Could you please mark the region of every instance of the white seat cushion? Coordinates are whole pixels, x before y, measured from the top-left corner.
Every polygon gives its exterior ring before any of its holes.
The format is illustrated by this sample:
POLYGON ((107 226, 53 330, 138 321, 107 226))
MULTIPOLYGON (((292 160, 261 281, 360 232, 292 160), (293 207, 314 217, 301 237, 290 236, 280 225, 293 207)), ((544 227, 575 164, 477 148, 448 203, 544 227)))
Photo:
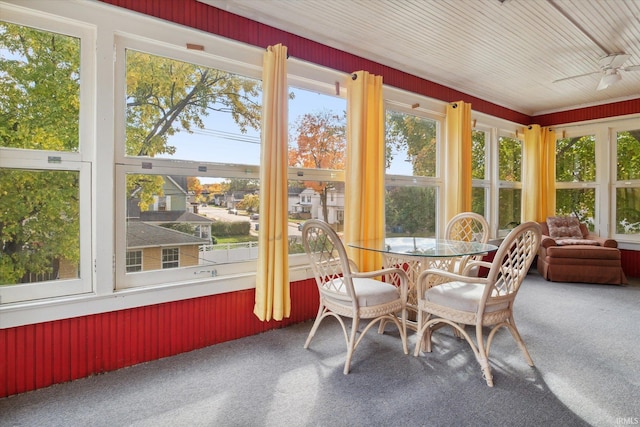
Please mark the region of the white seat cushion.
MULTIPOLYGON (((477 312, 479 303, 485 289, 485 285, 477 283, 449 282, 428 289, 425 293, 425 299, 435 304, 466 312, 477 312)), ((508 302, 486 307, 485 312, 491 312, 508 308, 508 302)))
POLYGON ((354 288, 358 299, 358 303, 360 307, 371 306, 385 304, 393 301, 399 299, 400 295, 396 286, 378 280, 366 278, 354 278, 353 281, 354 288))
MULTIPOLYGON (((378 280, 367 278, 353 278, 352 280, 355 292, 357 296, 359 307, 365 307, 379 305, 388 303, 393 301, 399 299, 400 295, 399 296, 398 288, 393 285, 378 280)), ((346 294, 346 292, 342 286, 342 279, 334 279, 333 283, 337 288, 341 289, 340 294, 346 294)), ((344 305, 344 300, 340 302, 344 305)), ((330 298, 330 294, 326 296, 330 298)))

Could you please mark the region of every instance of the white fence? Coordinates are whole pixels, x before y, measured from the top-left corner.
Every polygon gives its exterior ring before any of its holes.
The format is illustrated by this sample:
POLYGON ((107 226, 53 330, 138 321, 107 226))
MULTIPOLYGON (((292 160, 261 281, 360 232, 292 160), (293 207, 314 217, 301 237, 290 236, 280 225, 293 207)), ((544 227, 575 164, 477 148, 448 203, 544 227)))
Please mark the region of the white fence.
POLYGON ((257 240, 252 242, 232 243, 209 245, 204 245, 200 247, 201 257, 205 264, 212 263, 224 263, 244 261, 257 259, 258 255, 258 244, 257 240))

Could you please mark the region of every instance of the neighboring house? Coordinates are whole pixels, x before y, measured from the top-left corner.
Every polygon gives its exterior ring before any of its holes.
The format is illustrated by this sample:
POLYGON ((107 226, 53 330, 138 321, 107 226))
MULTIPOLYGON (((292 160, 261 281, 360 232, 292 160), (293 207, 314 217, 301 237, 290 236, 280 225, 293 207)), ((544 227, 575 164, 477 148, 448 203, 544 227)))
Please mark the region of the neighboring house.
POLYGON ((186 211, 173 211, 149 211, 141 212, 139 216, 140 221, 151 224, 155 224, 159 225, 164 224, 188 224, 194 228, 194 236, 204 239, 207 239, 208 243, 211 243, 211 224, 215 222, 208 218, 186 211))
POLYGON ((325 220, 332 225, 342 225, 344 222, 344 184, 340 183, 336 183, 334 187, 327 190, 327 218, 323 218, 323 208, 320 194, 311 188, 305 188, 300 191, 295 191, 296 189, 289 189, 289 213, 296 214, 305 219, 321 219, 325 220))
POLYGON ((136 220, 129 220, 127 226, 126 272, 132 272, 165 269, 199 265, 200 245, 210 244, 208 240, 163 227, 136 220))

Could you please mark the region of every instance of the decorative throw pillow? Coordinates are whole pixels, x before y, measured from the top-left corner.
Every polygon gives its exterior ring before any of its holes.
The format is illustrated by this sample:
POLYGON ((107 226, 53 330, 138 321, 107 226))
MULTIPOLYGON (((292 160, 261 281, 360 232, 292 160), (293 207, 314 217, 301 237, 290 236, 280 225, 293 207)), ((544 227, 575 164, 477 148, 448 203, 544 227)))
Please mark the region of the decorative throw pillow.
POLYGON ((580 228, 580 223, 577 217, 570 216, 557 216, 553 217, 548 217, 546 221, 549 229, 549 236, 555 239, 582 239, 583 235, 580 228))

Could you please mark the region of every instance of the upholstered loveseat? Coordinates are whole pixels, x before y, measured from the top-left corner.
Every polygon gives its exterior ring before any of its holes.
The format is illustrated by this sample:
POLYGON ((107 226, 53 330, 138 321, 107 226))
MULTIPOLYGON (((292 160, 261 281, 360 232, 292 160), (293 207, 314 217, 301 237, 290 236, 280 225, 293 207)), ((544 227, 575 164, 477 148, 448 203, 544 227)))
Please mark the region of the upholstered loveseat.
POLYGON ((542 239, 538 253, 537 268, 540 274, 548 281, 561 282, 574 282, 612 284, 626 284, 627 280, 621 266, 621 255, 615 240, 600 237, 589 232, 585 224, 580 223, 576 217, 550 217, 544 222, 539 223, 542 229, 542 239))

